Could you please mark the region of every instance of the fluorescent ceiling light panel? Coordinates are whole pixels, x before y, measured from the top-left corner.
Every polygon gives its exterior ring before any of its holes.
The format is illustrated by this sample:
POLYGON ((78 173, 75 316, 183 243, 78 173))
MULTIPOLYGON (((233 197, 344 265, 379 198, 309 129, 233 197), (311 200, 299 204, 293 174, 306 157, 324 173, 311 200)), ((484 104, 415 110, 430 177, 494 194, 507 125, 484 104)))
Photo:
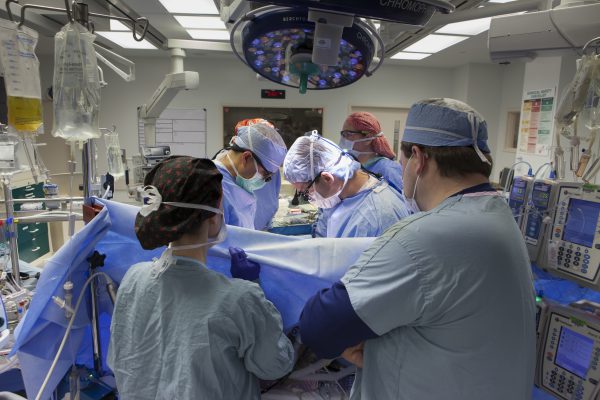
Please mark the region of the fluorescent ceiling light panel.
POLYGON ((189 29, 226 29, 226 25, 219 17, 187 16, 176 15, 175 18, 184 28, 189 29))
POLYGON ((130 31, 130 29, 128 26, 121 22, 120 21, 111 19, 110 22, 110 30, 113 31, 130 31))
POLYGON ((488 0, 489 3, 506 3, 511 2, 516 0, 488 0))
POLYGON ((469 38, 466 36, 459 36, 443 35, 431 34, 416 42, 403 50, 409 52, 431 53, 435 53, 469 38))
POLYGON ((159 0, 162 5, 166 8, 168 12, 172 13, 193 14, 207 14, 218 15, 219 12, 213 0, 159 0))
POLYGON ((227 30, 212 30, 188 29, 187 31, 193 39, 204 40, 223 40, 230 41, 230 35, 227 30))
POLYGON ((421 60, 430 56, 432 54, 420 53, 399 52, 397 53, 391 57, 391 59, 402 60, 421 60))
POLYGON ((95 33, 109 40, 123 48, 130 49, 155 49, 157 48, 145 39, 140 42, 134 40, 132 32, 123 32, 101 31, 94 32, 95 33))
POLYGON ((449 24, 437 30, 436 33, 450 34, 465 35, 477 35, 489 29, 491 20, 491 17, 449 24))

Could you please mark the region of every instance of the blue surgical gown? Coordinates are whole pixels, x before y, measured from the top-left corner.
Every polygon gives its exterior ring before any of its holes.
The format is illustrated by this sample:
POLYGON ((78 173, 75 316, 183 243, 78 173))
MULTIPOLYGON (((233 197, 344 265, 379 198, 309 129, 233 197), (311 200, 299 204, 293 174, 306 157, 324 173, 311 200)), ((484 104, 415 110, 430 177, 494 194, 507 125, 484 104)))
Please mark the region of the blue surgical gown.
POLYGON ((392 187, 400 192, 403 190, 402 167, 399 162, 383 157, 376 157, 364 163, 364 168, 370 171, 380 175, 387 181, 389 182, 392 187))
POLYGON ((215 160, 215 164, 223 176, 222 182, 223 196, 222 204, 224 212, 225 224, 237 226, 249 229, 255 229, 255 218, 257 203, 255 196, 236 184, 235 180, 223 164, 215 160))
POLYGON ((258 230, 266 230, 271 227, 273 218, 278 210, 279 204, 279 196, 281 184, 281 174, 279 170, 272 176, 272 180, 268 182, 260 189, 255 191, 254 194, 256 198, 257 204, 255 218, 255 228, 258 230))
MULTIPOLYGON (((341 280, 347 291, 352 307, 358 316, 378 337, 365 342, 363 368, 358 371, 351 398, 366 400, 378 399, 525 400, 530 399, 535 366, 536 333, 535 328, 535 298, 528 255, 522 236, 505 200, 498 196, 471 197, 459 195, 449 198, 432 210, 414 215, 396 224, 378 238, 341 280)), ((314 320, 316 316, 308 314, 305 318, 314 320)))
POLYGON ((324 211, 321 216, 326 227, 326 236, 330 238, 369 237, 378 237, 390 226, 410 214, 400 194, 395 190, 384 180, 380 180, 372 187, 362 191, 353 196, 343 199, 336 207, 324 211))
POLYGON ((129 269, 120 285, 112 319, 108 363, 114 373, 120 397, 127 400, 174 399, 260 399, 259 379, 277 379, 290 371, 293 365, 294 353, 291 343, 283 333, 280 314, 265 297, 260 287, 254 283, 226 277, 207 268, 197 260, 175 256, 173 262, 162 275, 158 275, 158 263, 139 263, 129 269))

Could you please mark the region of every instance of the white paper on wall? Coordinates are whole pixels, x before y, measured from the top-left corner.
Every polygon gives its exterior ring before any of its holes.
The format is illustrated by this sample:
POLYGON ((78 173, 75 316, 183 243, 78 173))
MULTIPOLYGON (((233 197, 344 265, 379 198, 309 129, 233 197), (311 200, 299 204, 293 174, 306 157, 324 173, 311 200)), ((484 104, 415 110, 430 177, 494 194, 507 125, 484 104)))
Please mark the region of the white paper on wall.
MULTIPOLYGON (((184 155, 202 158, 207 157, 206 132, 206 109, 185 109, 167 108, 156 121, 156 136, 155 140, 157 146, 166 145, 171 146, 171 154, 176 155, 184 155)), ((138 142, 139 146, 145 146, 144 123, 140 118, 138 121, 138 142)))

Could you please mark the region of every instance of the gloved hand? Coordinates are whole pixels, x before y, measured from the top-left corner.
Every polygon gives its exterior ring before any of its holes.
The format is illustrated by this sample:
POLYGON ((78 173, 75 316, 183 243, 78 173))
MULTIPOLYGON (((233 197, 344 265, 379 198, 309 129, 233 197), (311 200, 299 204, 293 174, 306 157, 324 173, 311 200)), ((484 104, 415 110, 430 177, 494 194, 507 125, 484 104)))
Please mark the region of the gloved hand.
POLYGON ((244 250, 240 248, 234 247, 229 247, 229 251, 231 258, 231 266, 230 271, 233 278, 237 278, 246 280, 251 281, 257 281, 259 278, 261 265, 257 263, 248 259, 246 254, 244 250))

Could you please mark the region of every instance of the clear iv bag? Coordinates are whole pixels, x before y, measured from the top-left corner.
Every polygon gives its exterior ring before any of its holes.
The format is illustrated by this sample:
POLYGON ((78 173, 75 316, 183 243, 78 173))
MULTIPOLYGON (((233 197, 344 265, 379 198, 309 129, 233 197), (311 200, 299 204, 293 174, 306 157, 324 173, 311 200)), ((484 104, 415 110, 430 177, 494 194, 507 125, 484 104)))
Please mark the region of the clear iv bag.
POLYGON ((108 171, 116 180, 124 176, 124 168, 122 159, 121 150, 118 133, 113 129, 112 131, 108 130, 105 131, 104 136, 108 161, 108 171))
POLYGON ((38 37, 37 32, 27 27, 18 28, 16 23, 0 19, 0 62, 4 76, 7 95, 8 125, 18 132, 27 132, 38 133, 43 125, 41 95, 41 88, 39 70, 39 62, 35 54, 38 37))
POLYGON ((54 122, 52 135, 63 138, 68 141, 83 141, 100 137, 99 123, 100 89, 96 55, 93 45, 95 35, 91 34, 86 28, 77 23, 69 23, 60 30, 55 36, 55 64, 53 86, 54 122))

